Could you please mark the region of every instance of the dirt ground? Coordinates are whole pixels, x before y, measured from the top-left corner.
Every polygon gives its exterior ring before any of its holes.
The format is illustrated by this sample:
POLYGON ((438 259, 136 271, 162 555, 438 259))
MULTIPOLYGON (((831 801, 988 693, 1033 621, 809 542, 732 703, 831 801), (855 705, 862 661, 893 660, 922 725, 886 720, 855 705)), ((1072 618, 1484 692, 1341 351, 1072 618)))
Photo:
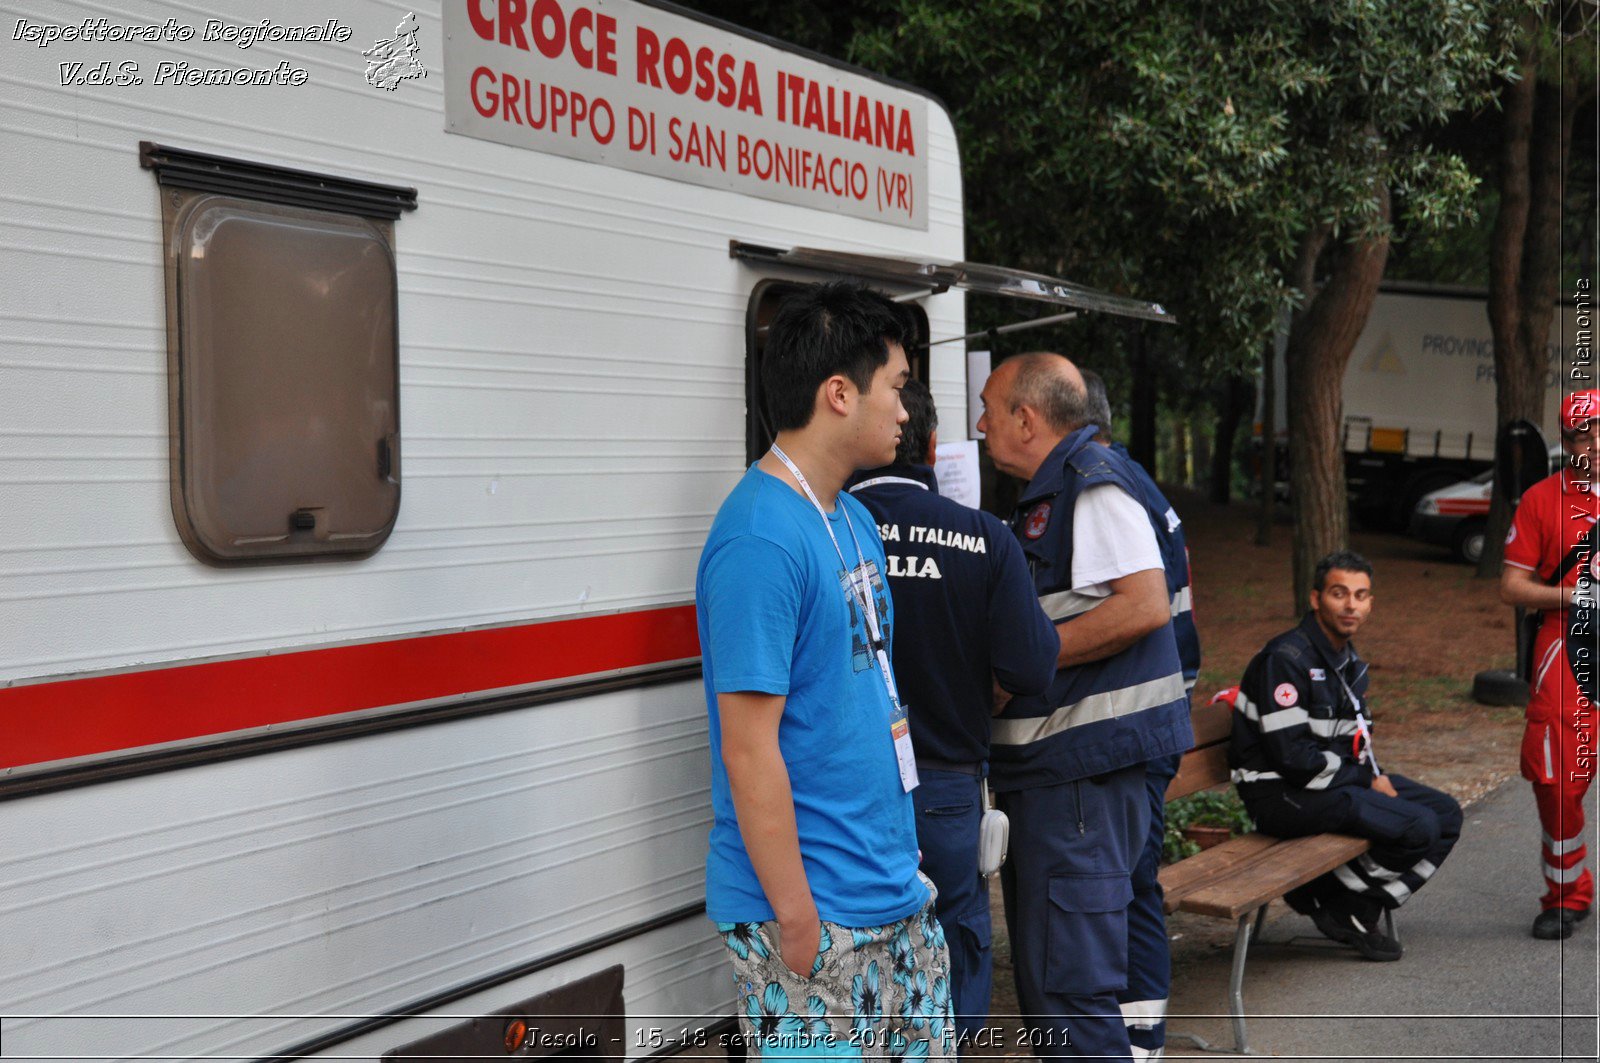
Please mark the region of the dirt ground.
MULTIPOLYGON (((1355 531, 1351 545, 1375 564, 1373 615, 1354 641, 1370 667, 1369 701, 1374 720, 1374 747, 1385 768, 1441 788, 1468 804, 1516 774, 1522 710, 1476 705, 1469 696, 1474 673, 1488 668, 1510 668, 1514 658, 1512 611, 1499 602, 1495 583, 1476 579, 1471 568, 1453 561, 1447 552, 1400 535, 1355 531)), ((1169 496, 1184 518, 1194 574, 1194 609, 1203 647, 1203 665, 1195 696, 1204 698, 1237 682, 1250 658, 1271 636, 1293 625, 1304 606, 1290 610, 1292 528, 1280 520, 1268 548, 1254 545, 1255 503, 1211 506, 1198 496, 1175 493, 1169 496)), ((1175 980, 1186 966, 1213 949, 1232 949, 1232 925, 1180 913, 1170 919, 1175 980)), ((992 890, 996 964, 993 1026, 1009 1031, 1017 1008, 1009 967, 1010 959, 997 880, 992 890)), ((1011 1047, 1004 1054, 1026 1056, 1028 1050, 1011 1047)))

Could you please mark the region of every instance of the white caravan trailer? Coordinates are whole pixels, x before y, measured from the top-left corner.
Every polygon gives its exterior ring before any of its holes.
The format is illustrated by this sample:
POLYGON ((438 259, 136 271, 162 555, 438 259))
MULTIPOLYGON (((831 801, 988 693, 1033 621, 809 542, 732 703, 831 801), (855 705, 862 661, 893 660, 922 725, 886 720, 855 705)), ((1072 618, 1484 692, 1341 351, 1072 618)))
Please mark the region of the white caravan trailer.
MULTIPOLYGON (((4 0, 0 118, 0 507, 8 526, 0 556, 0 1050, 9 1058, 455 1058, 480 1052, 642 1057, 674 1049, 731 1014, 730 971, 702 909, 709 770, 691 591, 697 555, 716 506, 765 442, 753 374, 764 319, 786 282, 859 275, 920 306, 933 340, 963 335, 963 286, 1160 319, 1163 312, 1028 275, 964 266, 958 147, 945 110, 927 95, 669 6, 628 0, 461 0, 410 12, 407 4, 4 0)), ((916 354, 951 427, 965 422, 964 362, 958 344, 916 354)))

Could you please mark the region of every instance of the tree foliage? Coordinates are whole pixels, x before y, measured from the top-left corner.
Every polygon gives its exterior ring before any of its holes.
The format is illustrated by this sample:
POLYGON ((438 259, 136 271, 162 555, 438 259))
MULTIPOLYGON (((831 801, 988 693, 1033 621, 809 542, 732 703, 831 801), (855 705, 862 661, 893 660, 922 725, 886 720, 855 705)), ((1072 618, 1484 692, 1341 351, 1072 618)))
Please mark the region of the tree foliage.
POLYGON ((1374 206, 1374 179, 1394 188, 1409 216, 1440 225, 1471 213, 1475 182, 1458 156, 1397 142, 1487 97, 1490 75, 1506 67, 1505 0, 1415 0, 1407 4, 1354 0, 1308 5, 1290 0, 1228 0, 1203 4, 1134 0, 989 0, 860 0, 854 3, 702 0, 698 7, 927 88, 947 104, 962 144, 970 257, 1045 271, 1168 303, 1184 318, 1186 343, 1206 365, 1252 365, 1263 341, 1294 297, 1286 268, 1304 231, 1325 224, 1339 237, 1381 229, 1374 206))
MULTIPOLYGON (((1177 390, 1253 366, 1286 311, 1295 307, 1289 371, 1297 512, 1297 602, 1317 553, 1344 545, 1345 494, 1339 436, 1341 374, 1376 290, 1396 221, 1421 234, 1472 218, 1479 184, 1460 155, 1433 146, 1425 134, 1458 113, 1484 105, 1513 69, 1516 22, 1538 0, 1331 0, 1313 5, 1293 0, 1051 0, 885 0, 704 2, 702 6, 934 91, 947 104, 962 144, 970 258, 1015 265, 1165 302, 1183 321, 1177 339, 1161 341, 1177 390)), ((1101 336, 1119 346, 1128 330, 1110 330, 1101 336)))

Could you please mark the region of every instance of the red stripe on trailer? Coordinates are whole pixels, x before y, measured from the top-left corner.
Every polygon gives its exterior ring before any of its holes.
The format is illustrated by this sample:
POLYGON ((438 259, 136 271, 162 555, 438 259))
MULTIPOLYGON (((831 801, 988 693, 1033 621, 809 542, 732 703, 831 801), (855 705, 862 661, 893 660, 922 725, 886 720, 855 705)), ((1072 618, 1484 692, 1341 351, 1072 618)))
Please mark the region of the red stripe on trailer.
POLYGON ((691 659, 700 655, 693 605, 673 607, 226 660, 0 688, 0 768, 10 768, 321 718, 345 713, 691 659))

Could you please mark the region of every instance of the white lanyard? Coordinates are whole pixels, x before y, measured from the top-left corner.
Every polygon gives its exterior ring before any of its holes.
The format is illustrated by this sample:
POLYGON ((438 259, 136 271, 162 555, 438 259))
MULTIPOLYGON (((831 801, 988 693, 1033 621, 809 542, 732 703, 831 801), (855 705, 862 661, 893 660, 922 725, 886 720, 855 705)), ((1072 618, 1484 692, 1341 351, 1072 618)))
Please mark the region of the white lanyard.
MULTIPOLYGON (((851 594, 862 607, 874 659, 890 703, 890 732, 902 788, 909 794, 919 783, 914 750, 909 734, 908 714, 905 706, 901 704, 886 651, 886 642, 880 624, 867 563, 847 508, 840 510, 851 535, 858 559, 858 566, 853 570, 846 561, 827 514, 805 477, 775 442, 770 449, 795 478, 823 521, 841 565, 846 571, 851 594)), ((843 499, 838 498, 837 506, 847 507, 843 499)))
POLYGON ((1364 754, 1376 775, 1381 775, 1382 771, 1376 759, 1369 723, 1364 714, 1364 707, 1342 675, 1342 666, 1332 668, 1341 685, 1355 710, 1358 738, 1364 741, 1364 754))
POLYGON ((862 604, 873 649, 878 652, 884 646, 869 578, 866 573, 866 562, 847 510, 840 509, 850 533, 858 558, 858 566, 854 571, 845 559, 827 514, 805 477, 787 455, 774 443, 771 447, 772 452, 794 476, 821 518, 833 544, 841 565, 847 571, 852 594, 862 604))

